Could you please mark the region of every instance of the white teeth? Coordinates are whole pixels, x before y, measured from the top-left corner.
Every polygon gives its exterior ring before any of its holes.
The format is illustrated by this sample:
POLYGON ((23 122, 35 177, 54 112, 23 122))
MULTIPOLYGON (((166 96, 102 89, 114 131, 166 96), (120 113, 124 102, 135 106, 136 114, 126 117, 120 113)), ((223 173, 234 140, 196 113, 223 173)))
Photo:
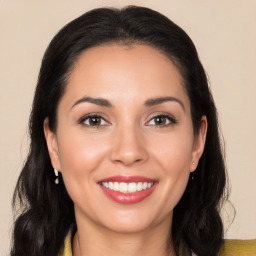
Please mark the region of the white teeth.
POLYGON ((111 190, 114 190, 123 193, 132 193, 144 190, 152 187, 154 183, 152 182, 140 182, 136 183, 134 182, 130 183, 120 182, 122 183, 116 182, 102 182, 101 184, 102 186, 111 190))
POLYGON ((122 183, 124 182, 120 183, 119 188, 120 192, 125 193, 127 193, 127 183, 122 183))
POLYGON ((113 182, 109 182, 108 185, 109 183, 109 187, 107 188, 112 189, 114 188, 114 186, 113 182))
POLYGON ((107 188, 109 187, 109 184, 107 182, 103 182, 103 186, 107 188))
POLYGON ((146 189, 147 187, 147 182, 144 182, 142 185, 142 189, 146 189))
POLYGON ((113 190, 118 191, 119 191, 119 183, 118 182, 114 182, 114 185, 113 190))
POLYGON ((137 188, 137 187, 136 183, 129 183, 128 186, 128 192, 131 193, 136 192, 137 188))
POLYGON ((142 184, 142 182, 139 182, 137 185, 137 190, 140 191, 143 189, 142 184))

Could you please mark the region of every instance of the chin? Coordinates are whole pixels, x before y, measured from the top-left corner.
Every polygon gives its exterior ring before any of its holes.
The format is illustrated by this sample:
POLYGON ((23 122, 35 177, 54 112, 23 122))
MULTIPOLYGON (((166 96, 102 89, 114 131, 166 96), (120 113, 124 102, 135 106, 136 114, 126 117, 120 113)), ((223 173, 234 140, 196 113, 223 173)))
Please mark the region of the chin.
POLYGON ((126 209, 122 211, 118 211, 107 214, 107 211, 105 216, 102 220, 102 225, 109 230, 117 233, 121 233, 125 234, 130 233, 130 234, 144 232, 155 227, 165 220, 170 221, 172 214, 168 214, 167 216, 157 214, 157 212, 151 211, 149 212, 148 208, 146 209, 140 209, 126 209))

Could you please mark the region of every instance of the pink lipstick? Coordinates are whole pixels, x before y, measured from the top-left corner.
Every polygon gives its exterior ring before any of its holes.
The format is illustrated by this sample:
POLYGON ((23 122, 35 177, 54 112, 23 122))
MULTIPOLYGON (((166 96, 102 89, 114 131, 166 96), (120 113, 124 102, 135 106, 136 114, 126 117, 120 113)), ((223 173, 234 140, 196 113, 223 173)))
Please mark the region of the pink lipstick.
POLYGON ((137 203, 143 200, 149 196, 153 192, 156 187, 158 183, 157 181, 152 179, 140 176, 113 176, 99 181, 98 183, 105 194, 107 196, 113 200, 119 203, 126 204, 130 204, 137 203))

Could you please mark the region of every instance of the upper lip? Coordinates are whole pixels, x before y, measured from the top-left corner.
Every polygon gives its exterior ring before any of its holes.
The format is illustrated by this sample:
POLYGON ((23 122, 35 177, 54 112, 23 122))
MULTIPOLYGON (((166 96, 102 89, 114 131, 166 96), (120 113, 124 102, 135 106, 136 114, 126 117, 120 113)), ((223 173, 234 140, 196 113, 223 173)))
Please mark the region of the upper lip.
POLYGON ((99 181, 98 183, 107 182, 124 182, 128 183, 133 182, 153 182, 153 183, 157 181, 146 177, 140 176, 130 176, 116 175, 118 176, 113 176, 105 178, 99 181))

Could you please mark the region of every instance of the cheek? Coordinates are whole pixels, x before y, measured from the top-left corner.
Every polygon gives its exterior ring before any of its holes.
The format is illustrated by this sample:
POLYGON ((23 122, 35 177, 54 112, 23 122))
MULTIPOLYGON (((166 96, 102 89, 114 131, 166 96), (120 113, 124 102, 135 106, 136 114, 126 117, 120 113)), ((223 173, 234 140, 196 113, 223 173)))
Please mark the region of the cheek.
POLYGON ((173 139, 170 144, 166 142, 165 145, 158 149, 159 152, 155 151, 156 158, 158 163, 161 167, 163 177, 163 181, 166 185, 166 189, 183 191, 187 183, 188 178, 190 173, 190 166, 192 153, 191 146, 187 143, 182 142, 176 143, 173 139))
POLYGON ((158 136, 151 140, 151 144, 150 146, 152 154, 157 160, 160 165, 162 165, 162 168, 168 172, 178 173, 182 171, 189 171, 190 164, 193 150, 193 133, 189 130, 187 131, 174 133, 163 136, 158 136))
POLYGON ((94 195, 93 190, 95 193, 95 186, 97 179, 97 170, 101 164, 105 165, 104 164, 106 160, 107 143, 102 143, 102 138, 96 136, 95 135, 93 139, 92 136, 86 136, 82 131, 81 133, 76 130, 76 132, 66 132, 60 135, 61 140, 59 143, 59 155, 61 167, 61 171, 64 183, 69 195, 75 204, 76 205, 87 205, 86 201, 87 202, 93 202, 94 195))
MULTIPOLYGON (((151 145, 152 150, 151 151, 157 165, 161 171, 159 174, 161 186, 163 190, 162 194, 165 198, 164 202, 166 203, 167 208, 165 208, 168 211, 173 209, 178 202, 182 196, 186 188, 190 173, 190 169, 192 153, 193 145, 193 135, 189 130, 187 133, 175 134, 175 136, 170 135, 164 139, 164 137, 160 138, 151 145)), ((162 209, 165 207, 163 204, 162 209)))
POLYGON ((102 142, 101 138, 97 138, 96 135, 94 139, 91 137, 89 138, 82 133, 84 132, 78 133, 79 132, 73 133, 60 135, 62 139, 59 145, 59 155, 61 166, 62 175, 73 179, 74 178, 80 179, 82 177, 93 178, 93 176, 88 175, 93 172, 99 164, 101 162, 104 160, 105 153, 107 149, 102 142))

